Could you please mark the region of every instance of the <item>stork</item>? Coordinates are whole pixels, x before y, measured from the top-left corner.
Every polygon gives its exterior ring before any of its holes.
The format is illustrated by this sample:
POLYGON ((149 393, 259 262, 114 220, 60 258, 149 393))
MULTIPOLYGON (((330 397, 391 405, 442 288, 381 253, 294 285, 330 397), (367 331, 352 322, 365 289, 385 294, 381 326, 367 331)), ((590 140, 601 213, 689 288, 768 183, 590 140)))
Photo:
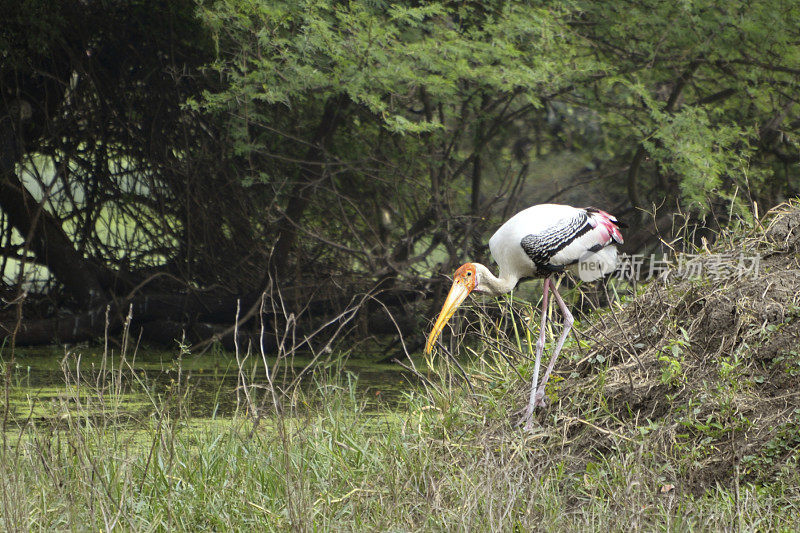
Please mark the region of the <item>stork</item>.
POLYGON ((540 333, 536 347, 532 386, 529 400, 522 419, 526 429, 531 429, 534 409, 544 406, 545 387, 574 320, 551 278, 568 270, 576 273, 583 281, 593 281, 613 271, 617 264, 617 244, 623 244, 623 239, 619 229, 627 226, 619 222, 613 215, 592 207, 583 208, 554 204, 543 204, 530 207, 518 213, 503 224, 489 240, 490 251, 499 268, 499 277, 494 276, 487 267, 479 263, 465 263, 455 271, 453 282, 442 309, 427 340, 425 353, 430 354, 437 339, 447 322, 470 293, 474 291, 492 296, 498 296, 510 292, 521 280, 544 277, 540 333), (545 329, 547 318, 548 295, 551 290, 564 317, 563 328, 553 351, 550 362, 539 385, 540 362, 545 342, 545 329))

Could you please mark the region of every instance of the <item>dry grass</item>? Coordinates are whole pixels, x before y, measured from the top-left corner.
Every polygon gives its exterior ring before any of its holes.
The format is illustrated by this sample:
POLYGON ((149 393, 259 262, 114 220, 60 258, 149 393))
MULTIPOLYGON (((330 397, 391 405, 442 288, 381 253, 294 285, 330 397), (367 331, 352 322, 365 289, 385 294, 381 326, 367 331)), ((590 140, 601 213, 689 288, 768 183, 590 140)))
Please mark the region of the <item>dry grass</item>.
MULTIPOLYGON (((572 341, 557 368, 556 382, 548 388, 551 405, 537 413, 541 434, 530 437, 541 442, 538 452, 576 472, 590 471, 593 464, 619 459, 622 450, 638 454, 636 462, 652 470, 649 490, 675 486, 667 492, 699 496, 720 487, 736 488, 742 483, 787 483, 797 491, 796 469, 800 454, 800 272, 800 207, 788 203, 769 212, 763 225, 722 234, 714 246, 698 249, 694 261, 711 265, 720 255, 762 258, 758 276, 684 279, 673 269, 664 280, 650 283, 634 297, 592 317, 591 321, 577 327, 580 342, 572 341)), ((530 347, 530 332, 526 343, 518 338, 488 342, 490 353, 512 357, 530 347)), ((530 385, 510 375, 506 376, 518 385, 507 393, 521 404, 530 385)), ((496 328, 483 338, 501 337, 496 328)), ((516 366, 529 373, 528 362, 516 366)))
POLYGON ((138 420, 139 430, 115 423, 112 395, 106 396, 111 408, 93 417, 75 403, 130 386, 131 373, 121 372, 83 378, 81 393, 69 372, 59 418, 14 418, 3 435, 0 522, 5 530, 195 530, 286 529, 427 531, 432 530, 733 530, 796 530, 800 525, 800 476, 796 470, 800 449, 800 361, 795 340, 800 318, 797 308, 800 278, 796 275, 800 226, 782 217, 799 217, 796 206, 786 206, 774 212, 767 227, 721 237, 711 251, 742 250, 762 255, 762 275, 755 279, 681 280, 649 285, 638 295, 579 326, 580 341, 571 338, 547 393, 552 405, 537 412, 537 429, 529 434, 516 427, 516 412, 527 396, 532 332, 526 328, 526 309, 477 323, 465 337, 485 339, 485 345, 459 367, 441 359, 426 370, 400 406, 370 413, 356 393, 357 381, 337 371, 321 376, 310 393, 295 388, 286 395, 242 372, 242 413, 235 418, 197 424, 182 407, 187 400, 179 382, 170 394, 152 395, 153 414, 138 420))

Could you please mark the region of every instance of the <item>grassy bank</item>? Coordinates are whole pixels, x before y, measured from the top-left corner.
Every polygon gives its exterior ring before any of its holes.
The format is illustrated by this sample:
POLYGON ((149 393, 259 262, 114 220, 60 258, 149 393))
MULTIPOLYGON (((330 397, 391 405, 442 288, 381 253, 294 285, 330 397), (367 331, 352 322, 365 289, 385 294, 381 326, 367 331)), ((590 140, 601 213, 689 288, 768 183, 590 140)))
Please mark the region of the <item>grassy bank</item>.
POLYGON ((313 393, 297 393, 291 400, 303 409, 276 415, 272 409, 257 424, 246 413, 225 420, 196 420, 183 415, 181 390, 154 399, 156 409, 149 418, 121 423, 112 405, 102 413, 90 405, 75 406, 80 400, 71 385, 49 417, 12 423, 5 433, 2 454, 2 527, 8 531, 68 529, 79 530, 178 530, 264 528, 418 530, 442 529, 507 530, 516 527, 548 530, 657 528, 671 530, 715 528, 792 529, 800 523, 798 474, 790 471, 764 485, 748 481, 744 472, 724 483, 716 482, 701 492, 691 491, 683 478, 702 447, 673 449, 643 420, 637 432, 615 433, 601 416, 580 420, 576 430, 574 416, 551 412, 531 435, 514 428, 513 369, 499 364, 477 364, 470 372, 474 390, 454 384, 453 376, 432 373, 428 387, 410 393, 400 407, 376 412, 356 395, 357 380, 347 375, 319 381, 313 393), (597 445, 576 449, 574 441, 596 440, 597 445))
POLYGON ((335 366, 314 375, 314 386, 284 390, 249 372, 244 373, 239 407, 231 418, 199 420, 189 415, 190 392, 178 374, 172 387, 157 389, 127 369, 79 375, 65 367, 63 395, 47 404, 11 411, 6 403, 0 466, 0 527, 6 530, 197 530, 201 529, 452 530, 797 530, 800 526, 800 357, 797 352, 800 230, 800 210, 785 209, 780 220, 720 239, 718 247, 698 252, 703 258, 728 250, 752 252, 763 258, 760 276, 743 279, 684 279, 648 285, 635 297, 576 326, 581 336, 570 340, 548 392, 550 406, 538 412, 536 430, 527 434, 516 427, 517 411, 525 402, 531 365, 525 320, 483 318, 466 337, 483 339, 461 369, 440 359, 410 383, 399 405, 369 406, 355 377, 335 366), (145 415, 131 415, 123 403, 126 391, 146 392, 150 407, 145 415))

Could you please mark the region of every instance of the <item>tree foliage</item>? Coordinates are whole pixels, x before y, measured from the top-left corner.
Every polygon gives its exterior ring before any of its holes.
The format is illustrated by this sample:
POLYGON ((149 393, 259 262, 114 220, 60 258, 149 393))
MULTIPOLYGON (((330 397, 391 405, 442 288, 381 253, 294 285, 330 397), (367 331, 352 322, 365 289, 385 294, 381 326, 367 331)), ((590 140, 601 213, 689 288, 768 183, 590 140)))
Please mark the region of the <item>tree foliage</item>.
POLYGON ((598 205, 635 220, 658 205, 662 215, 628 235, 631 249, 647 245, 654 231, 669 232, 671 211, 680 208, 702 224, 752 212, 754 201, 763 209, 798 192, 799 7, 793 2, 700 1, 669 3, 652 1, 446 2, 203 0, 198 3, 141 1, 118 4, 71 2, 14 4, 0 37, 2 143, 3 291, 10 302, 26 287, 19 261, 46 266, 50 281, 38 289, 62 308, 85 314, 111 301, 131 303, 138 295, 186 295, 219 303, 190 305, 179 297, 169 314, 178 329, 221 319, 237 298, 254 303, 265 289, 279 287, 290 306, 301 310, 310 299, 322 315, 342 310, 352 294, 371 294, 373 310, 414 307, 440 285, 429 282, 467 258, 486 260, 485 238, 502 219, 527 204, 551 201, 598 205))

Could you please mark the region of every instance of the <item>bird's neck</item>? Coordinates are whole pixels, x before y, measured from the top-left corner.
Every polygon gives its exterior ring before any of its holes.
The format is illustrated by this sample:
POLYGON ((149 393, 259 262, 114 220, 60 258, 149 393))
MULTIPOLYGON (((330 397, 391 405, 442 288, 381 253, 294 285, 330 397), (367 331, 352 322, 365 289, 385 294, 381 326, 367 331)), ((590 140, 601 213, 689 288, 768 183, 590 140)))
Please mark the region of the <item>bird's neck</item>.
POLYGON ((507 293, 514 289, 520 279, 512 274, 502 273, 500 277, 495 276, 488 268, 481 264, 476 263, 476 270, 479 272, 480 278, 479 286, 475 289, 480 292, 492 296, 499 296, 507 293))

